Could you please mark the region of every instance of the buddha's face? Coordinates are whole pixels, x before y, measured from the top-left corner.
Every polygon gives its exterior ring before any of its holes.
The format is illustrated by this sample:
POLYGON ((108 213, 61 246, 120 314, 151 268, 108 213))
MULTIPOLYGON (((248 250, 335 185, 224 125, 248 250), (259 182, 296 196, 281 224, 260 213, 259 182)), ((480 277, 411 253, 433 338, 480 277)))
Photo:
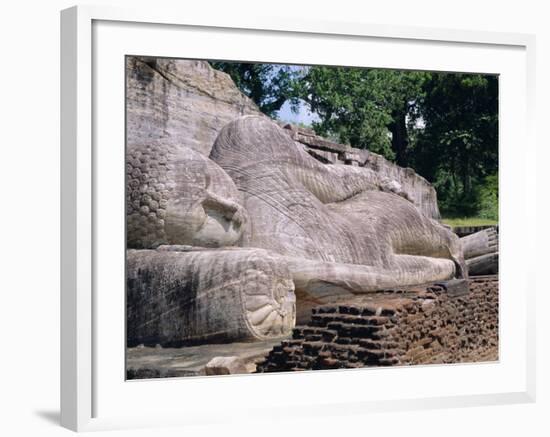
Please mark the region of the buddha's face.
POLYGON ((173 185, 172 193, 168 202, 164 228, 167 240, 171 244, 184 244, 207 247, 218 247, 234 245, 241 237, 247 218, 246 212, 240 204, 240 194, 231 179, 217 164, 195 151, 186 148, 179 150, 172 158, 171 167, 169 175, 173 185))
POLYGON ((223 197, 209 188, 201 189, 198 198, 178 197, 169 202, 165 222, 165 233, 170 244, 186 244, 194 246, 211 247, 233 246, 241 237, 247 218, 245 209, 232 199, 223 197))

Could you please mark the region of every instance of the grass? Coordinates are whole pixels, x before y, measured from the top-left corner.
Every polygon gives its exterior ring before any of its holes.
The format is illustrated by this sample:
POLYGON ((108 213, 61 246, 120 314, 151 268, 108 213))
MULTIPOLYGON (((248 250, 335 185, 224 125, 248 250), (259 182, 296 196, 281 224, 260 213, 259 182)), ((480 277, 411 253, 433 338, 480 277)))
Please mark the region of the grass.
POLYGON ((443 218, 442 222, 453 227, 464 226, 486 226, 497 225, 499 221, 477 217, 450 217, 448 218, 443 218))

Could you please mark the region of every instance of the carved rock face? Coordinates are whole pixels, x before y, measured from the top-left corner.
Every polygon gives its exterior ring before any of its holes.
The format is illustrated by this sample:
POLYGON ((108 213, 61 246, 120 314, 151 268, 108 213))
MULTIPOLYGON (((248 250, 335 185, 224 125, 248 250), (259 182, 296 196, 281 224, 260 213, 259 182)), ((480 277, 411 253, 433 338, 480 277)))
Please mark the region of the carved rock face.
POLYGON ((340 154, 325 151, 310 134, 294 138, 262 114, 251 101, 240 92, 227 75, 214 70, 205 62, 127 58, 127 248, 156 250, 128 250, 128 337, 130 343, 172 344, 201 342, 269 339, 289 335, 306 303, 315 305, 332 298, 394 287, 447 279, 465 270, 459 238, 428 217, 438 217, 435 189, 411 170, 400 168, 369 152, 363 160, 351 147, 331 144, 340 154), (351 161, 355 166, 341 163, 351 161))
POLYGON ((127 120, 127 143, 132 146, 150 145, 152 141, 161 140, 164 144, 189 147, 207 156, 220 129, 229 122, 244 114, 262 114, 251 99, 242 94, 227 74, 214 69, 205 61, 167 59, 127 56, 126 78, 127 90, 126 98, 127 120))
POLYGON ((211 152, 211 158, 226 170, 244 196, 244 205, 249 213, 250 222, 241 240, 243 246, 268 249, 292 259, 290 263, 298 289, 315 289, 317 293, 324 293, 330 288, 364 292, 385 287, 447 279, 465 271, 460 242, 454 234, 420 212, 413 203, 396 194, 381 192, 379 182, 369 169, 321 164, 300 148, 274 123, 263 118, 247 116, 230 123, 222 129, 211 152))
POLYGON ((209 247, 233 246, 240 238, 247 220, 247 213, 240 204, 241 196, 233 182, 222 169, 213 162, 194 150, 182 146, 151 145, 134 147, 127 155, 127 223, 128 247, 137 248, 154 248, 162 244, 173 244, 209 247))
POLYGON ((260 249, 243 249, 235 248, 213 249, 182 248, 167 246, 154 250, 128 250, 127 255, 127 286, 128 344, 132 346, 140 344, 175 346, 188 343, 263 340, 288 336, 295 325, 295 306, 294 285, 286 263, 279 256, 260 249))

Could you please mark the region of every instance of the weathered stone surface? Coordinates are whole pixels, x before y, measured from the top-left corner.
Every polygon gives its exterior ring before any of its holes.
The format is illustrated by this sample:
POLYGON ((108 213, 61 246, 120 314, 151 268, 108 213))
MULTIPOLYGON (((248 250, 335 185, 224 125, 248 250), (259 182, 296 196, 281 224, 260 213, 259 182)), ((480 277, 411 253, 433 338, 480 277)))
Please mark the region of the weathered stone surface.
POLYGON ((469 294, 469 285, 467 280, 463 279, 455 279, 453 280, 440 282, 433 284, 440 287, 450 296, 455 297, 469 294))
POLYGON ((205 369, 205 375, 221 375, 238 374, 249 373, 245 363, 243 360, 236 356, 230 356, 228 357, 216 357, 211 360, 206 364, 205 369))
POLYGON ((463 249, 465 259, 474 258, 485 254, 498 252, 498 234, 495 228, 491 227, 468 235, 460 239, 463 249))
POLYGON ((494 229, 498 236, 499 229, 499 225, 481 225, 479 226, 452 226, 452 229, 460 238, 482 231, 489 229, 494 229))
POLYGON ((498 280, 495 276, 470 280, 470 292, 465 295, 450 295, 443 286, 429 286, 390 290, 315 308, 308 326, 297 326, 294 330, 292 339, 284 341, 273 349, 263 362, 258 365, 258 372, 286 371, 402 365, 491 361, 498 360, 498 280))
POLYGON ((395 194, 379 191, 376 174, 369 169, 337 165, 323 165, 294 144, 285 132, 274 123, 264 118, 248 116, 234 121, 222 129, 209 156, 227 172, 243 195, 243 205, 249 214, 249 221, 240 243, 242 246, 266 248, 286 257, 297 289, 322 296, 343 291, 365 292, 398 285, 424 283, 448 278, 466 273, 458 237, 448 230, 423 214, 410 202, 395 194))
POLYGON ((344 164, 362 167, 374 171, 378 178, 377 184, 382 187, 387 187, 387 191, 394 192, 401 195, 411 201, 426 215, 434 219, 439 219, 440 215, 437 200, 437 193, 429 182, 409 168, 402 168, 390 162, 382 156, 363 149, 359 149, 329 141, 317 135, 311 130, 287 124, 285 130, 293 140, 307 146, 307 152, 321 162, 329 164, 344 164))
POLYGON ((172 346, 204 342, 221 342, 251 340, 261 340, 283 337, 290 333, 295 323, 295 306, 294 285, 287 266, 280 258, 260 249, 194 250, 184 252, 161 250, 127 250, 127 346, 134 346, 138 344, 172 346))
POLYGON ((369 153, 368 158, 363 167, 373 170, 382 178, 399 183, 403 192, 407 193, 409 199, 428 217, 435 219, 440 219, 440 214, 437 201, 437 194, 435 189, 426 179, 414 172, 414 169, 400 167, 384 158, 383 156, 373 153, 369 153))
POLYGON ((468 235, 461 238, 461 242, 468 271, 470 275, 489 275, 498 273, 498 262, 499 258, 498 253, 499 248, 498 243, 498 233, 495 227, 491 227, 468 235))
POLYGON ((255 104, 240 92, 228 75, 222 72, 212 69, 206 61, 151 58, 129 56, 126 61, 127 83, 126 107, 127 121, 127 144, 129 149, 142 145, 147 146, 161 139, 163 145, 186 146, 207 156, 220 129, 231 120, 246 114, 262 115, 255 104))
POLYGON ((126 191, 127 213, 127 247, 132 248, 154 248, 162 244, 220 247, 234 245, 240 237, 247 219, 247 213, 241 205, 242 196, 229 176, 216 163, 199 153, 187 147, 162 144, 137 145, 127 151, 127 184, 126 191))
POLYGON ((467 260, 466 259, 467 266, 470 274, 474 276, 477 275, 488 275, 497 274, 499 270, 499 256, 498 252, 481 255, 467 260))
POLYGON ((279 344, 281 340, 263 340, 252 342, 238 342, 215 344, 205 344, 174 348, 144 347, 135 347, 127 348, 126 361, 127 379, 160 378, 169 377, 200 376, 206 374, 205 365, 215 357, 224 356, 238 356, 245 364, 247 373, 254 372, 258 363, 263 361, 273 347, 279 344))

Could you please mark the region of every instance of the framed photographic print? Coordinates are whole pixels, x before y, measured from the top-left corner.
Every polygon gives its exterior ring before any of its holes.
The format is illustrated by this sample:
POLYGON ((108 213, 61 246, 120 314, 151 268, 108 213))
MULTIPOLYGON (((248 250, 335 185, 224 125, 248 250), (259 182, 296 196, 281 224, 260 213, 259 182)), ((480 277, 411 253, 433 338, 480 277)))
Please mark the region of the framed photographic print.
POLYGON ((77 6, 62 12, 62 425, 79 430, 230 421, 253 415, 258 420, 279 415, 322 414, 522 402, 534 400, 533 273, 525 254, 532 249, 536 228, 526 206, 534 201, 532 118, 534 43, 532 36, 338 23, 286 22, 268 18, 249 22, 77 6))

